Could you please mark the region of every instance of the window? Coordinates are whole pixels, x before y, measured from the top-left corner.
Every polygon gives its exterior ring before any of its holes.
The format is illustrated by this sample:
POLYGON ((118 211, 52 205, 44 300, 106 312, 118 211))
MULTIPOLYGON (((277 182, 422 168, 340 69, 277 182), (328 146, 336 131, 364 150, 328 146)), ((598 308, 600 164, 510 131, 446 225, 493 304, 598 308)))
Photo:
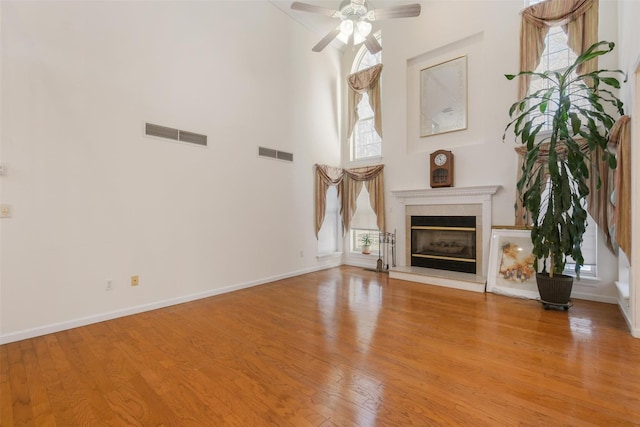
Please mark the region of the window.
MULTIPOLYGON (((577 56, 567 45, 567 37, 561 27, 551 27, 545 41, 545 49, 541 57, 540 63, 534 72, 541 73, 548 71, 556 71, 561 72, 574 62, 577 56)), ((549 107, 544 115, 537 111, 538 116, 535 121, 535 124, 543 124, 541 131, 550 131, 552 118, 556 110, 556 103, 550 102, 549 107)), ((537 76, 533 76, 529 88, 530 93, 548 88, 548 80, 542 79, 537 76)), ((587 100, 583 98, 575 98, 571 101, 576 104, 579 102, 581 107, 585 108, 589 108, 589 104, 587 100)), ((572 92, 577 94, 579 90, 576 84, 571 87, 572 92)))
MULTIPOLYGON (((563 71, 574 62, 577 56, 568 45, 567 37, 561 26, 550 28, 545 40, 545 48, 541 56, 539 65, 534 72, 541 73, 548 71, 563 71)), ((582 277, 596 277, 597 271, 596 267, 597 259, 597 225, 589 214, 587 229, 583 237, 582 248, 584 263, 580 271, 582 277)), ((536 124, 542 123, 541 133, 551 130, 551 122, 555 109, 554 103, 550 102, 548 109, 544 115, 538 111, 539 115, 536 120, 536 124)), ((529 89, 530 93, 546 88, 546 81, 533 75, 529 89)), ((575 276, 575 261, 569 257, 565 266, 564 274, 575 276)), ((525 0, 525 7, 539 3, 544 0, 525 0)), ((588 108, 589 104, 586 100, 581 100, 581 107, 588 108)), ((578 87, 572 90, 577 93, 578 87)))
MULTIPOLYGON (((381 156, 382 140, 374 128, 374 114, 369 102, 369 96, 365 93, 357 107, 359 120, 356 124, 350 140, 350 161, 375 158, 381 156)), ((378 228, 375 214, 370 206, 368 191, 364 186, 356 201, 357 208, 352 221, 349 236, 349 252, 362 252, 362 236, 368 234, 372 237, 371 254, 377 254, 379 250, 378 228)), ((381 63, 381 51, 374 55, 363 45, 358 52, 353 62, 352 73, 366 69, 381 63)), ((380 33, 375 35, 381 44, 380 33)))
MULTIPOLYGON (((592 217, 588 215, 587 227, 583 237, 582 251, 584 260, 584 263, 580 270, 580 276, 583 277, 596 278, 597 276, 597 225, 592 217)), ((575 262, 572 258, 568 258, 565 267, 564 274, 575 276, 575 262)))
MULTIPOLYGON (((539 65, 534 71, 537 73, 543 73, 547 71, 554 72, 554 71, 561 72, 576 60, 577 55, 568 45, 567 35, 560 26, 550 28, 544 42, 545 48, 541 56, 539 65)), ((556 108, 556 103, 550 102, 549 107, 545 114, 541 114, 539 111, 533 112, 538 115, 534 123, 543 125, 540 132, 550 131, 552 118, 556 108)), ((529 93, 531 93, 548 88, 548 81, 540 78, 536 76, 532 76, 531 82, 529 88, 529 93)), ((544 0, 525 0, 525 6, 530 6, 541 2, 544 0)), ((579 102, 581 107, 588 108, 589 104, 587 100, 581 99, 579 102)), ((577 85, 570 89, 577 94, 579 89, 577 85)))
POLYGON ((340 206, 336 186, 330 186, 327 191, 326 200, 325 218, 321 228, 318 234, 318 245, 317 250, 318 256, 325 256, 339 252, 339 243, 341 240, 341 219, 339 213, 340 206))
MULTIPOLYGON (((580 275, 581 277, 597 278, 597 233, 598 227, 594 219, 589 215, 587 215, 587 225, 585 233, 583 234, 582 253, 584 262, 580 270, 580 275)), ((567 257, 567 259, 563 273, 567 275, 575 276, 575 262, 571 257, 567 257)), ((541 198, 542 202, 542 214, 546 209, 547 192, 550 182, 547 182, 547 190, 544 191, 541 198)))
POLYGON ((379 250, 379 233, 377 229, 373 230, 359 229, 352 229, 351 238, 351 252, 362 252, 363 247, 362 240, 363 236, 367 234, 371 237, 370 254, 378 254, 379 250))
POLYGON ((362 252, 362 238, 365 234, 369 234, 371 238, 371 247, 370 252, 377 255, 379 246, 379 240, 378 236, 379 232, 377 224, 377 217, 370 205, 369 193, 364 185, 356 200, 356 211, 351 220, 350 241, 350 252, 362 252))
MULTIPOLYGON (((369 96, 365 92, 357 108, 359 119, 355 126, 350 142, 350 161, 359 160, 381 156, 382 140, 374 128, 374 115, 369 103, 369 96)), ((355 58, 352 69, 352 73, 363 70, 370 67, 381 63, 381 51, 373 56, 363 44, 355 58)), ((381 39, 378 34, 377 39, 381 44, 381 39)))

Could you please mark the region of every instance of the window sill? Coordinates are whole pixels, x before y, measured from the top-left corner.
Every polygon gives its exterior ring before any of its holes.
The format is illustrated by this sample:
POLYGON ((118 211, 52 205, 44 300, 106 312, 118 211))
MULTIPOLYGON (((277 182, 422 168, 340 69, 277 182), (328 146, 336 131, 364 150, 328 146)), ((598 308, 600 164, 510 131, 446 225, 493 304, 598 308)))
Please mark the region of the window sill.
POLYGON ((351 166, 366 166, 380 164, 382 161, 383 157, 381 156, 376 156, 374 157, 370 157, 354 160, 349 160, 348 163, 351 166))
POLYGON ((580 280, 576 279, 575 274, 571 274, 572 277, 574 277, 575 281, 580 284, 580 285, 593 287, 597 287, 600 281, 599 277, 595 276, 587 276, 581 275, 580 280))
POLYGON ((329 252, 327 253, 321 253, 317 254, 316 259, 319 260, 324 260, 341 258, 342 254, 342 252, 329 252))
POLYGON ((359 251, 352 251, 348 253, 350 254, 348 255, 353 256, 360 257, 364 258, 376 256, 377 258, 378 254, 377 251, 375 254, 373 251, 368 254, 365 254, 359 251))

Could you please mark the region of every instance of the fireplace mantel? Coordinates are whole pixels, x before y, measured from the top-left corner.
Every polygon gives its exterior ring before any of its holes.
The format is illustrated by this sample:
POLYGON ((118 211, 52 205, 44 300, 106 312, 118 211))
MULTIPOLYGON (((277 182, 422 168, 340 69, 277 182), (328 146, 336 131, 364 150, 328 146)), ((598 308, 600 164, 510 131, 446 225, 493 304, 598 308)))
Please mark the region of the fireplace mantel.
POLYGON ((497 186, 458 187, 403 190, 392 190, 391 193, 405 205, 440 204, 447 204, 452 202, 452 198, 455 198, 455 203, 480 203, 491 200, 491 196, 497 192, 502 186, 497 186))
MULTIPOLYGON (((475 291, 484 292, 484 283, 487 271, 492 218, 492 196, 502 187, 498 185, 491 186, 457 187, 399 190, 390 190, 397 200, 406 207, 405 219, 409 220, 409 211, 422 210, 426 207, 440 205, 465 205, 476 205, 476 208, 468 207, 476 210, 480 209, 481 213, 479 220, 481 224, 480 233, 481 237, 479 247, 482 251, 479 257, 481 261, 480 268, 477 275, 472 275, 471 283, 467 283, 466 279, 459 277, 460 273, 452 273, 453 278, 449 277, 451 272, 433 271, 433 269, 422 269, 423 270, 432 270, 425 273, 431 277, 423 279, 418 279, 410 275, 421 269, 414 267, 399 267, 394 271, 390 271, 391 277, 475 291)), ((407 246, 408 230, 409 226, 399 227, 398 240, 399 247, 407 246)), ((449 207, 441 206, 440 211, 449 207)))

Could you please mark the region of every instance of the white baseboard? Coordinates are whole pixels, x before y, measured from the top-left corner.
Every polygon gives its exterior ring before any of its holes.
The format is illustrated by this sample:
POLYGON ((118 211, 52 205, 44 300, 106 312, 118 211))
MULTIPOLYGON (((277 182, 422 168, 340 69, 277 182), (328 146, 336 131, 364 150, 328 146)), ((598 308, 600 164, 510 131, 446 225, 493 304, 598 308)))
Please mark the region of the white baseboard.
POLYGON ((576 291, 575 289, 571 294, 571 298, 579 299, 612 304, 618 304, 618 299, 614 296, 610 296, 594 294, 586 292, 576 291))
POLYGON ((640 338, 640 329, 634 327, 630 315, 629 309, 622 305, 629 301, 621 300, 618 303, 619 309, 629 329, 632 336, 636 338, 640 338))
POLYGON ((169 299, 99 314, 70 320, 15 332, 7 334, 0 335, 0 344, 5 344, 31 338, 87 325, 139 313, 167 307, 174 305, 244 289, 284 279, 339 266, 341 265, 339 258, 334 262, 324 264, 305 269, 265 278, 201 292, 177 297, 169 299))
MULTIPOLYGON (((342 265, 339 258, 328 263, 309 268, 251 281, 169 299, 85 317, 70 320, 6 334, 0 336, 0 344, 5 344, 44 335, 130 315, 167 307, 174 305, 244 289, 288 278, 336 267, 342 265)), ((618 304, 618 299, 612 297, 573 291, 572 298, 588 300, 605 303, 618 304)), ((477 284, 459 287, 449 283, 433 283, 432 279, 430 284, 443 286, 456 287, 460 289, 483 292, 477 284)), ((632 334, 635 338, 640 338, 640 329, 634 329, 623 310, 621 310, 632 334)), ((351 260, 352 261, 343 264, 366 268, 375 268, 375 265, 351 260)), ((416 281, 415 277, 397 277, 403 280, 416 281)))
POLYGON ((346 265, 355 267, 359 267, 369 269, 375 269, 377 265, 376 260, 377 262, 377 258, 373 262, 366 260, 349 259, 344 261, 341 265, 346 265))

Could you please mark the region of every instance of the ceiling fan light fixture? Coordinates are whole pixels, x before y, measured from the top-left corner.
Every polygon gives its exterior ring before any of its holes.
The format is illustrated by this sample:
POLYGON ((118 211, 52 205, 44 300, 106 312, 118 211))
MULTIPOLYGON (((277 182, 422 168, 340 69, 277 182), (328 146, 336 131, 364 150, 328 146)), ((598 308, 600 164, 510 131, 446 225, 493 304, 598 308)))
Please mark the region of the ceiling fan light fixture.
POLYGON ((422 5, 418 4, 392 6, 377 10, 366 0, 342 0, 337 10, 330 9, 310 4, 294 1, 291 5, 291 9, 307 12, 316 13, 342 20, 339 26, 335 27, 318 43, 311 49, 315 52, 319 52, 332 42, 336 38, 345 44, 351 44, 356 45, 364 42, 368 50, 373 54, 379 52, 382 48, 375 36, 371 34, 372 28, 371 21, 396 18, 416 17, 420 15, 422 5))
POLYGON ((353 44, 356 45, 361 43, 365 41, 366 37, 368 36, 371 31, 372 27, 370 23, 364 21, 360 21, 356 24, 356 28, 354 32, 353 44))
POLYGON ((348 38, 353 32, 354 30, 354 24, 352 20, 346 19, 341 22, 340 26, 341 34, 342 34, 348 38))
POLYGON ((370 22, 364 21, 359 21, 357 24, 357 29, 360 35, 364 38, 366 38, 370 33, 372 29, 372 25, 370 22))

